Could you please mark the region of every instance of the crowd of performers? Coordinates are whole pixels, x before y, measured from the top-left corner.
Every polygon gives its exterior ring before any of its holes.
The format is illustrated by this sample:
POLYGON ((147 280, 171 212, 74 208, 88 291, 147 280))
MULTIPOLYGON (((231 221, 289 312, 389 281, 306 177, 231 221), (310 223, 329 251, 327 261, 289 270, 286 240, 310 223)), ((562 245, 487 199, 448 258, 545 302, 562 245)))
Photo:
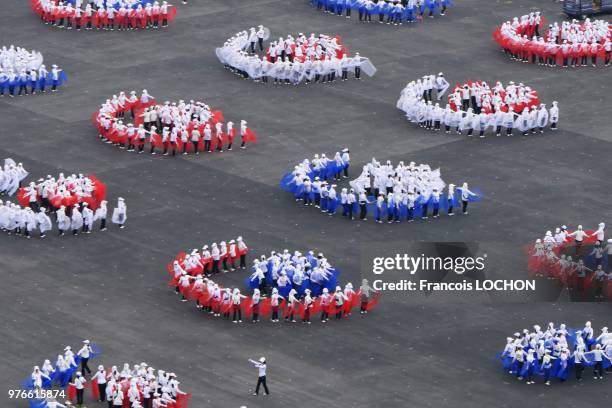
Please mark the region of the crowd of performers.
POLYGON ((23 388, 26 390, 36 391, 33 398, 29 399, 31 408, 50 408, 63 407, 64 405, 56 401, 55 398, 42 398, 45 390, 52 390, 56 388, 66 389, 71 383, 83 373, 92 374, 88 364, 90 360, 96 358, 100 353, 99 348, 88 340, 84 340, 79 350, 75 353, 70 345, 64 348, 63 354, 59 354, 54 364, 48 359, 43 362, 42 366, 34 366, 32 373, 23 383, 23 388))
POLYGON ((612 239, 605 239, 605 223, 601 222, 595 230, 586 230, 580 224, 575 231, 570 231, 565 225, 555 229, 555 232, 547 231, 544 238, 536 240, 534 245, 529 251, 528 270, 531 275, 544 277, 558 280, 571 289, 581 292, 592 290, 596 299, 612 298, 612 239))
POLYGON ((39 92, 45 93, 49 86, 53 92, 57 91, 57 88, 65 83, 67 79, 66 74, 57 65, 53 65, 50 72, 43 63, 44 59, 42 53, 35 51, 29 51, 23 48, 10 45, 9 47, 3 46, 0 50, 0 97, 7 95, 10 97, 27 95, 39 92))
POLYGON ((260 317, 276 323, 283 318, 288 322, 296 322, 296 318, 300 317, 303 323, 311 324, 311 318, 320 313, 321 322, 327 322, 332 315, 338 320, 350 316, 354 308, 359 307, 361 314, 365 314, 378 303, 378 293, 371 288, 365 278, 356 292, 351 283, 347 283, 343 290, 338 284, 339 272, 331 266, 322 253, 316 255, 311 251, 304 255, 297 251, 292 254, 287 249, 280 253, 272 252, 268 258, 264 255, 254 261, 251 274, 247 281, 248 286, 252 289, 252 296, 243 295, 239 288, 224 288, 212 280, 213 276, 221 271, 235 270, 235 263, 239 258, 241 270, 246 268, 246 253, 248 249, 239 236, 235 243, 232 239, 228 246, 224 242, 219 245, 204 246, 201 252, 195 249, 188 255, 181 253, 167 266, 171 279, 168 285, 175 288, 176 293, 181 295, 183 301, 195 300, 197 307, 206 313, 242 324, 243 316, 255 323, 260 321, 260 317))
MULTIPOLYGON (((0 168, 0 194, 11 196, 16 193, 19 204, 0 201, 0 229, 10 234, 30 238, 37 229, 41 238, 45 238, 48 231, 52 231, 54 224, 50 216, 55 217, 55 223, 60 235, 64 235, 67 231, 72 231, 73 235, 78 235, 79 231, 87 234, 91 233, 95 222, 99 221, 101 231, 106 230, 107 209, 106 192, 106 186, 93 176, 75 175, 64 176, 61 172, 57 178, 48 175, 45 179, 41 178, 36 182, 32 182, 26 187, 20 187, 23 180, 27 177, 28 173, 21 164, 17 164, 10 158, 5 160, 4 168, 0 168)), ((127 208, 123 198, 119 198, 117 204, 112 213, 112 221, 122 229, 127 218, 127 208)))
POLYGON ((437 14, 444 16, 448 6, 451 6, 451 0, 310 0, 313 5, 324 12, 341 16, 345 13, 346 18, 351 18, 351 13, 354 11, 358 14, 360 22, 372 22, 372 16, 378 17, 378 23, 382 23, 397 25, 401 25, 405 22, 410 23, 423 21, 424 15, 432 18, 437 14))
POLYGON ((101 139, 128 151, 142 153, 147 149, 152 154, 162 151, 164 155, 189 154, 231 151, 238 132, 240 139, 240 148, 245 149, 248 142, 257 142, 257 135, 249 127, 246 120, 241 120, 238 130, 231 121, 226 122, 221 111, 214 111, 204 102, 192 100, 188 102, 182 100, 178 102, 157 104, 155 99, 144 89, 139 98, 133 90, 129 95, 122 92, 103 103, 100 109, 93 116, 93 122, 97 126, 101 139), (133 123, 127 123, 126 114, 133 123))
POLYGON ((35 397, 29 400, 31 408, 60 408, 76 404, 77 407, 84 407, 85 389, 90 387, 93 400, 108 404, 108 408, 187 408, 191 395, 181 390, 175 373, 156 370, 145 363, 136 364, 132 367, 127 363, 121 368, 114 366, 108 369, 100 364, 95 372, 89 366, 89 361, 100 354, 99 349, 88 340, 84 340, 81 348, 75 354, 69 345, 64 350, 64 354, 59 354, 54 365, 46 359, 41 367, 35 366, 31 375, 23 384, 26 390, 36 391, 35 397), (56 397, 42 398, 46 390, 67 389, 67 401, 61 404, 56 397))
POLYGON ((331 216, 341 211, 342 216, 350 220, 358 219, 365 222, 370 216, 377 222, 399 223, 403 220, 411 222, 418 218, 426 220, 430 217, 438 218, 443 210, 452 217, 455 208, 461 207, 463 214, 468 214, 468 205, 470 201, 480 201, 481 193, 470 190, 467 182, 458 187, 453 184, 446 185, 441 178, 440 169, 432 170, 429 165, 410 162, 407 166, 401 161, 394 167, 389 160, 383 165, 374 158, 364 166, 359 177, 349 183, 350 187, 343 188, 338 192, 334 183, 348 176, 350 161, 348 149, 344 149, 341 153, 337 152, 331 160, 325 154, 315 155, 313 159, 305 159, 281 180, 281 189, 294 194, 296 202, 302 202, 304 206, 312 206, 331 216))
POLYGON ((351 57, 338 35, 334 37, 322 34, 310 34, 310 36, 300 33, 296 36, 290 35, 271 42, 265 50, 265 57, 260 57, 256 51, 264 52, 264 42, 271 36, 269 31, 266 27, 260 26, 256 28, 252 27, 247 31, 241 31, 226 41, 223 46, 216 50, 217 57, 227 68, 245 79, 252 79, 258 82, 266 83, 273 82, 277 84, 293 84, 317 82, 325 83, 340 80, 344 81, 349 79, 349 72, 353 74, 356 79, 361 79, 361 71, 370 76, 374 76, 376 69, 368 58, 362 57, 357 53, 351 57))
POLYGON ((600 334, 595 333, 590 322, 587 322, 582 330, 572 330, 562 323, 558 328, 551 322, 543 329, 538 325, 533 325, 533 331, 526 329, 507 338, 506 346, 500 356, 504 369, 521 381, 529 385, 535 383, 535 377, 543 377, 544 384, 548 386, 554 379, 558 379, 562 383, 569 379, 573 370, 577 381, 582 381, 586 367, 593 367, 593 379, 602 381, 606 372, 612 372, 612 336, 607 327, 603 327, 600 334))
POLYGON ((32 8, 41 18, 44 23, 54 27, 81 30, 82 28, 88 30, 94 29, 111 30, 155 29, 167 27, 169 22, 173 20, 176 14, 176 7, 165 1, 139 0, 31 0, 32 8))
POLYGON ((548 26, 548 30, 544 32, 544 21, 539 12, 533 12, 504 23, 496 28, 493 34, 494 39, 506 53, 514 60, 546 66, 561 66, 565 68, 569 66, 575 67, 599 64, 609 66, 612 53, 612 33, 609 23, 603 20, 591 20, 587 18, 581 24, 578 20, 565 21, 560 24, 556 22, 548 26))
POLYGON ((107 369, 101 364, 95 373, 88 372, 90 379, 89 384, 84 373, 77 373, 75 379, 68 386, 68 396, 70 400, 76 403, 78 408, 83 405, 85 387, 91 386, 91 394, 93 399, 99 402, 108 404, 108 408, 187 408, 191 394, 186 393, 179 388, 179 382, 175 373, 162 370, 157 370, 146 363, 142 363, 131 366, 126 362, 121 369, 117 365, 107 369))
MULTIPOLYGON (((88 207, 87 201, 70 207, 60 206, 56 211, 40 206, 35 210, 30 207, 22 207, 17 204, 0 200, 0 229, 9 235, 22 236, 29 239, 38 230, 41 238, 45 238, 48 232, 57 227, 59 236, 64 236, 66 232, 72 231, 72 235, 76 236, 80 233, 89 234, 94 230, 95 223, 99 221, 100 231, 106 231, 107 209, 107 201, 102 200, 95 211, 88 207)), ((127 209, 124 199, 119 197, 112 214, 112 222, 122 229, 127 219, 127 209)))
POLYGON ((489 128, 497 137, 504 133, 508 136, 512 136, 515 128, 524 135, 539 132, 543 134, 548 125, 552 131, 558 129, 559 113, 558 103, 554 101, 549 109, 540 101, 537 91, 521 83, 515 84, 512 80, 506 87, 498 80, 492 88, 485 81, 469 81, 462 85, 457 83, 448 96, 448 102, 443 108, 440 101, 450 86, 441 72, 438 76, 430 75, 409 83, 402 91, 396 106, 405 113, 409 121, 429 130, 450 133, 454 131, 458 134, 466 133, 469 137, 477 134, 484 139, 489 128))
POLYGON ((36 212, 41 206, 54 211, 63 206, 67 208, 82 204, 94 211, 99 208, 101 203, 106 197, 106 185, 100 181, 93 175, 74 174, 66 176, 61 172, 57 178, 48 175, 45 179, 41 178, 36 182, 32 182, 26 187, 21 187, 17 193, 17 197, 20 204, 25 207, 30 207, 36 212))

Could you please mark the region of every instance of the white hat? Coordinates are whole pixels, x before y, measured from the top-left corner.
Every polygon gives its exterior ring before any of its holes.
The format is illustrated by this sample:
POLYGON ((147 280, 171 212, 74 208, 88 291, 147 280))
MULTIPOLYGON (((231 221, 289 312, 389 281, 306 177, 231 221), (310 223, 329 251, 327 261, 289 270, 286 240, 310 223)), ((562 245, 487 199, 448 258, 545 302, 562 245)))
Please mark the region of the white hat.
POLYGON ((266 360, 265 357, 261 357, 259 360, 260 363, 265 363, 266 360))

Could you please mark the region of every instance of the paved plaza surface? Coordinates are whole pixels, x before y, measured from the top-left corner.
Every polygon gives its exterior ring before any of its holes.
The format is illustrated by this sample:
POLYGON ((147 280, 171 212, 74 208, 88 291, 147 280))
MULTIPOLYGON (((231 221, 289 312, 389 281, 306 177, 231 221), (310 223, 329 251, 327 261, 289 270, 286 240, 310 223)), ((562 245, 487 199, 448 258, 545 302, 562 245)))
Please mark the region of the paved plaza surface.
MULTIPOLYGON (((60 172, 94 174, 107 184, 110 208, 123 196, 129 209, 125 230, 114 227, 85 236, 27 240, 0 234, 1 382, 6 390, 18 387, 34 366, 88 337, 104 351, 98 362, 106 366, 142 362, 178 374, 182 389, 194 394, 189 407, 479 407, 604 406, 612 401, 611 379, 526 386, 504 372, 495 357, 511 333, 551 321, 576 327, 591 319, 596 330, 612 324, 610 303, 568 302, 563 290, 548 303, 522 294, 488 295, 484 293, 386 294, 372 314, 324 324, 234 324, 205 315, 191 303, 182 303, 167 285, 166 265, 177 252, 243 236, 252 251, 248 259, 276 250, 322 251, 341 272, 342 282, 358 284, 368 265, 359 254, 370 245, 383 243, 409 247, 413 242, 468 241, 490 248, 494 276, 517 280, 527 277, 523 247, 559 224, 592 226, 611 220, 612 136, 609 125, 610 71, 604 68, 556 69, 509 61, 490 38, 495 24, 529 12, 537 5, 549 21, 565 19, 558 4, 551 1, 458 0, 444 17, 399 27, 350 20, 320 13, 307 0, 193 0, 186 6, 179 3, 177 20, 166 30, 127 32, 78 32, 54 29, 41 23, 24 0, 3 3, 0 45, 13 44, 43 52, 47 64, 57 63, 67 72, 70 81, 56 93, 0 100, 0 159, 11 157, 24 164, 33 179, 60 172), (330 217, 296 204, 291 195, 280 190, 278 180, 298 162, 319 152, 331 155, 345 146, 351 150, 351 176, 357 177, 363 164, 371 159, 424 163, 441 168, 443 180, 457 184, 467 181, 484 192, 484 200, 471 206, 470 214, 389 226, 330 217), (428 132, 407 122, 395 105, 401 89, 411 80, 443 71, 451 84, 473 80, 522 82, 537 90, 546 104, 558 100, 561 111, 560 131, 527 136, 474 138, 428 132), (112 94, 145 88, 160 101, 203 100, 236 123, 245 118, 259 136, 259 143, 220 154, 171 157, 132 154, 100 142, 89 117, 112 94), (236 32, 261 24, 270 28, 273 37, 297 32, 339 34, 350 51, 369 57, 379 72, 365 80, 294 86, 267 86, 234 76, 217 61, 214 50, 236 32), (258 373, 246 359, 267 356, 270 396, 250 396, 258 373)), ((237 271, 218 278, 220 284, 243 286, 247 271, 237 271)), ((26 401, 5 400, 2 407, 26 407, 26 401)), ((89 408, 103 405, 89 401, 89 408)))

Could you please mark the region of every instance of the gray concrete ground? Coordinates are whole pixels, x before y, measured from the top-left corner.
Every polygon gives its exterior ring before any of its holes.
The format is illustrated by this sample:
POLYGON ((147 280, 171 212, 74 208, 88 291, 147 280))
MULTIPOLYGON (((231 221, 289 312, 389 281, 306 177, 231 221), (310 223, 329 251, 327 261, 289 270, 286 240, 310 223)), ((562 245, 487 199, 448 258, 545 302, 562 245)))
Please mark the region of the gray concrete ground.
MULTIPOLYGON (((58 94, 0 100, 2 124, 0 155, 22 161, 34 177, 63 172, 93 173, 108 183, 109 198, 126 197, 129 210, 127 228, 75 238, 23 239, 0 235, 2 329, 0 382, 6 390, 17 387, 33 366, 57 354, 61 347, 88 338, 104 348, 100 362, 108 365, 142 361, 178 373, 184 389, 194 393, 192 407, 282 407, 307 405, 317 407, 473 407, 604 406, 612 400, 610 381, 527 387, 504 374, 495 358, 507 335, 536 323, 565 322, 576 327, 589 318, 597 328, 610 324, 610 304, 530 302, 521 296, 497 297, 476 294, 387 296, 372 315, 326 325, 234 325, 204 316, 191 304, 182 304, 166 285, 165 265, 177 251, 242 235, 257 255, 282 248, 323 251, 342 272, 343 280, 359 281, 362 265, 358 249, 373 242, 458 241, 497 242, 497 263, 505 265, 504 276, 524 279, 526 262, 518 248, 559 224, 595 226, 598 221, 611 221, 610 193, 612 136, 609 130, 610 72, 605 69, 560 70, 510 62, 490 39, 494 24, 539 7, 550 21, 564 18, 555 2, 462 0, 443 17, 402 28, 362 23, 318 13, 306 0, 191 1, 188 6, 179 5, 177 22, 166 30, 147 32, 80 32, 55 30, 40 23, 23 0, 2 5, 1 42, 43 51, 46 61, 63 66, 70 81, 58 94), (371 158, 424 162, 441 167, 444 180, 469 182, 485 191, 486 199, 474 207, 469 216, 390 226, 331 219, 302 208, 277 187, 280 177, 298 160, 321 152, 331 153, 350 146, 355 169, 371 158), (479 140, 426 132, 406 122, 394 105, 401 89, 413 78, 443 70, 452 83, 476 79, 524 82, 537 89, 545 102, 560 101, 561 131, 536 136, 479 140), (160 100, 203 99, 233 120, 247 119, 261 140, 249 149, 205 157, 166 157, 130 154, 100 142, 88 118, 100 103, 114 93, 145 88, 160 100), (379 71, 373 79, 322 85, 274 87, 237 79, 218 63, 213 50, 235 32, 260 23, 270 27, 275 36, 298 31, 340 34, 351 51, 370 57, 379 71), (257 374, 246 359, 268 356, 271 397, 249 396, 257 374)), ((245 274, 237 273, 220 278, 224 285, 241 284, 245 274)), ((5 400, 4 407, 22 407, 26 402, 5 400)))

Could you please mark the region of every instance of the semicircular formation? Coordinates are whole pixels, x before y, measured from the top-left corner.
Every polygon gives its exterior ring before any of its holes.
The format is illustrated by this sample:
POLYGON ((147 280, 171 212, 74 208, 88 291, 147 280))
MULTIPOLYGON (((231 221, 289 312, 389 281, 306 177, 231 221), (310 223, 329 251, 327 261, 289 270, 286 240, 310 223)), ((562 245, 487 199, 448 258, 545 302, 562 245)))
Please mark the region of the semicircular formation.
POLYGON ((377 22, 381 24, 394 25, 403 25, 403 23, 421 22, 426 18, 432 18, 436 15, 444 16, 448 8, 451 4, 451 0, 348 0, 309 0, 319 10, 333 15, 344 16, 349 20, 351 17, 358 18, 360 22, 368 23, 377 22))
POLYGON ((596 66, 609 66, 612 49, 612 31, 608 22, 604 20, 593 20, 587 19, 582 23, 576 20, 550 24, 545 30, 545 21, 539 12, 533 12, 503 23, 494 30, 493 38, 512 60, 552 67, 584 67, 589 65, 596 66))
POLYGON ((396 106, 405 113, 409 121, 431 131, 443 131, 447 133, 454 131, 458 134, 466 134, 471 137, 477 134, 483 139, 489 131, 497 136, 512 136, 515 129, 524 135, 531 133, 543 133, 548 126, 552 130, 558 129, 559 111, 557 102, 553 101, 549 110, 541 101, 537 91, 521 83, 509 82, 506 87, 498 80, 492 88, 484 81, 469 81, 463 84, 457 83, 447 97, 446 104, 442 99, 451 86, 442 73, 436 75, 426 75, 421 79, 410 82, 402 91, 396 106))
POLYGON ((558 280, 573 293, 582 298, 591 298, 595 300, 612 299, 612 255, 612 239, 605 239, 605 231, 606 225, 602 221, 595 230, 584 229, 581 224, 572 232, 565 226, 557 227, 554 232, 548 230, 542 239, 537 239, 535 243, 528 251, 528 271, 531 276, 558 280))
POLYGON ((502 363, 503 369, 520 381, 524 381, 528 384, 535 384, 537 379, 546 385, 551 385, 551 381, 555 380, 566 381, 575 377, 578 382, 591 376, 584 373, 585 368, 589 367, 593 369, 593 380, 603 380, 604 371, 612 367, 612 336, 607 327, 603 327, 599 333, 595 332, 589 320, 581 330, 572 329, 563 324, 557 326, 552 322, 545 326, 534 325, 533 330, 525 329, 511 336, 507 337, 504 349, 498 356, 502 363))
POLYGON ((245 79, 250 79, 263 83, 286 84, 294 84, 319 82, 323 83, 348 80, 350 76, 360 80, 362 72, 369 76, 374 76, 376 69, 368 58, 362 57, 357 53, 351 57, 340 36, 331 36, 323 34, 306 36, 302 33, 281 37, 276 41, 272 41, 265 49, 265 55, 261 58, 256 51, 264 52, 264 42, 270 37, 270 32, 266 27, 260 26, 237 33, 226 41, 222 47, 216 49, 216 55, 224 66, 245 79))
MULTIPOLYGON (((45 238, 48 232, 56 228, 62 237, 67 231, 77 236, 80 232, 88 234, 93 231, 95 223, 99 220, 99 227, 102 231, 106 230, 107 209, 106 192, 106 185, 92 175, 73 174, 66 176, 61 172, 57 178, 50 175, 35 182, 30 182, 27 187, 19 187, 20 183, 27 177, 28 173, 21 164, 17 164, 10 158, 5 160, 4 168, 0 168, 0 192, 9 196, 17 193, 18 205, 9 201, 0 202, 0 229, 10 234, 30 238, 37 230, 41 238, 45 238)), ((117 204, 112 213, 112 222, 123 228, 127 218, 127 208, 123 198, 119 198, 117 204)))
POLYGON ((459 186, 442 181, 440 169, 433 169, 427 164, 416 165, 413 161, 406 166, 402 161, 395 167, 389 160, 383 165, 375 159, 363 166, 361 174, 343 188, 340 183, 343 179, 347 179, 350 160, 348 149, 344 149, 342 153, 338 152, 330 159, 324 153, 304 160, 282 178, 281 187, 284 191, 292 193, 297 203, 303 206, 311 206, 323 213, 332 216, 340 213, 348 220, 358 219, 365 222, 369 218, 379 223, 392 223, 411 222, 419 218, 426 220, 430 217, 437 219, 443 212, 452 216, 455 210, 461 208, 463 214, 468 214, 468 203, 482 200, 482 194, 479 190, 470 188, 466 182, 459 186))
POLYGON ((237 288, 224 287, 213 281, 219 273, 235 269, 235 263, 239 260, 241 269, 246 269, 246 255, 248 249, 241 237, 228 243, 224 242, 193 250, 189 253, 181 253, 166 267, 171 279, 167 285, 175 288, 176 293, 181 295, 183 301, 193 300, 202 312, 241 324, 243 318, 250 319, 254 323, 259 322, 261 317, 275 323, 283 318, 288 322, 294 322, 299 317, 303 323, 310 324, 312 318, 320 318, 323 323, 332 318, 339 320, 349 317, 355 308, 359 308, 361 314, 366 314, 378 303, 380 294, 371 288, 367 280, 363 280, 361 286, 355 291, 351 283, 346 284, 343 290, 340 286, 339 277, 340 272, 331 266, 322 253, 315 255, 312 250, 305 255, 297 251, 290 253, 286 250, 281 253, 272 252, 270 256, 263 255, 254 261, 251 274, 246 280, 246 284, 252 291, 252 295, 246 296, 237 288))
POLYGON ((67 77, 64 71, 56 65, 52 65, 50 72, 44 63, 44 57, 40 52, 27 50, 23 48, 10 45, 9 47, 3 46, 0 50, 0 97, 7 96, 11 97, 27 95, 39 93, 44 93, 48 90, 54 92, 67 81, 67 77))
POLYGON ((204 102, 192 100, 188 102, 182 101, 171 103, 158 104, 153 96, 144 89, 139 98, 133 90, 129 95, 122 92, 103 103, 100 109, 92 115, 92 120, 98 129, 100 138, 105 141, 128 151, 142 153, 146 150, 152 155, 160 151, 165 155, 194 154, 229 151, 233 149, 236 136, 239 136, 240 148, 245 149, 248 143, 257 141, 257 136, 248 125, 246 120, 241 120, 238 126, 231 121, 225 122, 222 112, 214 110, 204 102), (127 123, 126 115, 132 123, 127 123))
POLYGON ((141 0, 99 0, 92 2, 81 0, 31 0, 32 8, 35 13, 40 16, 44 23, 53 27, 79 30, 83 29, 114 30, 155 29, 167 27, 176 15, 176 7, 165 1, 141 0))
POLYGON ((131 366, 127 363, 120 366, 113 366, 107 369, 101 364, 94 371, 89 367, 93 360, 98 360, 101 354, 100 348, 88 340, 84 340, 82 345, 76 353, 69 345, 54 359, 46 359, 41 366, 34 366, 31 375, 21 384, 32 408, 45 408, 56 402, 61 404, 82 406, 87 398, 85 390, 90 389, 92 402, 109 402, 114 406, 146 407, 153 406, 163 406, 173 408, 187 408, 191 395, 180 388, 176 373, 155 369, 144 362, 131 366))

